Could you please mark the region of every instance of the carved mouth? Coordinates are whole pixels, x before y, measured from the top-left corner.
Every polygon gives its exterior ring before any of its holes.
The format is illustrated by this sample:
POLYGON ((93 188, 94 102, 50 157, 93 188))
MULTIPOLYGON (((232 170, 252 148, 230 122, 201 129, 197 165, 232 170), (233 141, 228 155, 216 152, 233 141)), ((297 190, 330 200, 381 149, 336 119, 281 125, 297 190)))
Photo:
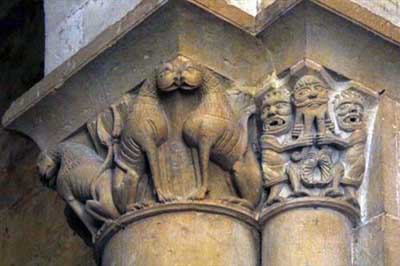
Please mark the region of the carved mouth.
POLYGON ((170 92, 178 89, 189 90, 193 90, 198 88, 198 86, 192 85, 185 82, 181 82, 177 81, 178 82, 173 82, 172 85, 171 85, 167 87, 159 88, 163 91, 170 92))
POLYGON ((307 107, 312 108, 317 108, 326 103, 326 101, 324 101, 320 100, 316 101, 315 100, 310 102, 307 105, 307 107))
POLYGON ((181 89, 186 90, 193 90, 198 88, 198 86, 189 84, 185 82, 181 84, 180 87, 181 89))
POLYGON ((281 130, 282 128, 286 128, 287 124, 286 120, 279 117, 275 117, 275 118, 267 120, 265 124, 265 129, 270 132, 275 132, 281 130))
POLYGON ((44 185, 50 188, 55 188, 56 184, 56 178, 51 177, 50 178, 48 174, 43 174, 45 175, 40 176, 40 180, 42 183, 44 185))
POLYGON ((173 85, 168 87, 163 88, 159 88, 163 91, 169 92, 172 91, 178 89, 178 85, 177 87, 174 83, 173 85))
POLYGON ((294 104, 298 107, 304 107, 313 108, 317 108, 327 103, 327 100, 322 99, 314 100, 316 99, 311 99, 303 102, 301 102, 294 104))

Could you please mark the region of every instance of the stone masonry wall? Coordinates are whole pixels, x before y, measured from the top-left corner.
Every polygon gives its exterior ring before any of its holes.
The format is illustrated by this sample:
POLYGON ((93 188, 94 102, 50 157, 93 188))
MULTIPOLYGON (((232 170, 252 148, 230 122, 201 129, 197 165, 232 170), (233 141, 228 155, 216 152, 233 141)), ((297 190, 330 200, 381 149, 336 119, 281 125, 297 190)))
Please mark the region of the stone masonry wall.
MULTIPOLYGON (((65 218, 64 212, 65 204, 56 194, 43 187, 36 172, 35 162, 39 151, 36 145, 29 139, 19 134, 5 130, 0 125, 0 266, 69 265, 89 265, 93 261, 91 251, 79 237, 73 233, 65 218)), ((36 0, 15 0, 11 1, 0 1, 0 103, 0 115, 1 117, 11 102, 36 83, 43 77, 44 41, 44 22, 42 1, 36 0)), ((70 223, 74 223, 74 219, 70 223)))
MULTIPOLYGON (((81 48, 85 46, 89 43, 99 34, 105 29, 119 20, 126 14, 137 6, 143 0, 121 0, 117 1, 101 0, 44 0, 46 23, 46 36, 45 71, 46 75, 74 54, 81 48)), ((400 0, 350 0, 359 4, 374 13, 387 19, 395 25, 400 26, 400 0)), ((271 4, 277 0, 217 0, 220 1, 226 1, 230 4, 235 6, 252 15, 255 16, 260 8, 271 4)), ((166 0, 158 0, 160 3, 166 0)))

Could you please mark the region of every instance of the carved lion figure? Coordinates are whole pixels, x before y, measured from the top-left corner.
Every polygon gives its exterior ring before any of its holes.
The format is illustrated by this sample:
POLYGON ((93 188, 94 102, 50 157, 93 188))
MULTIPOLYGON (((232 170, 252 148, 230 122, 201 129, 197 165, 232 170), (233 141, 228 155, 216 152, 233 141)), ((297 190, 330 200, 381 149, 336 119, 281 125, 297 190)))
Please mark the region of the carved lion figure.
MULTIPOLYGON (((156 85, 151 80, 146 80, 139 90, 138 96, 133 104, 132 110, 128 115, 122 130, 121 131, 121 139, 119 148, 116 152, 117 158, 119 158, 118 164, 128 166, 124 168, 133 170, 137 172, 139 177, 144 176, 144 170, 143 166, 145 157, 142 154, 146 156, 149 164, 155 191, 160 202, 173 201, 173 197, 169 190, 167 185, 162 177, 159 161, 159 148, 168 138, 168 120, 163 108, 160 104, 158 98, 156 85)), ((137 187, 139 180, 135 177, 132 181, 134 187, 137 187)), ((118 186, 123 180, 115 182, 115 186, 118 186)))
MULTIPOLYGON (((221 82, 216 75, 203 67, 202 72, 201 82, 198 86, 201 97, 200 103, 194 111, 190 113, 183 126, 183 135, 185 140, 189 146, 197 149, 200 166, 201 179, 201 185, 192 195, 193 199, 204 199, 208 190, 209 172, 209 159, 218 164, 221 168, 232 173, 233 183, 237 192, 241 199, 248 202, 253 206, 257 204, 259 199, 262 186, 260 167, 256 158, 248 143, 248 119, 256 110, 254 103, 244 107, 240 110, 233 110, 221 82)), ((239 198, 227 201, 240 203, 239 198)))
POLYGON ((97 230, 96 222, 94 218, 102 220, 113 219, 119 216, 119 214, 113 203, 111 189, 111 182, 112 174, 110 169, 97 176, 98 170, 102 168, 103 160, 96 153, 86 146, 70 142, 64 142, 51 149, 42 152, 39 156, 37 163, 38 170, 43 182, 50 187, 56 190, 59 194, 75 212, 91 233, 93 237, 97 230))

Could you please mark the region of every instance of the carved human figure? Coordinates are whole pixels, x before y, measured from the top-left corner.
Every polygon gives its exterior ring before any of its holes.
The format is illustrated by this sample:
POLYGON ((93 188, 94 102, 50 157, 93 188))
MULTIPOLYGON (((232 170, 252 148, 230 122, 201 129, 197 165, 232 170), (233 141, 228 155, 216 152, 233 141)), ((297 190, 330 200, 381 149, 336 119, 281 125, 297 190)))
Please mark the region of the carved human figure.
MULTIPOLYGON (((284 200, 280 195, 283 188, 284 184, 288 182, 289 176, 289 172, 290 156, 286 152, 296 148, 312 145, 313 141, 312 138, 304 138, 300 141, 293 141, 288 134, 292 126, 292 117, 293 113, 290 100, 290 92, 288 88, 284 87, 274 88, 276 87, 270 87, 257 94, 257 101, 260 111, 260 115, 263 125, 263 132, 261 138, 261 146, 262 160, 261 162, 263 174, 264 184, 269 190, 269 195, 266 204, 268 205, 284 200)), ((294 191, 297 195, 303 194, 300 188, 300 180, 294 179, 298 176, 291 174, 291 184, 294 191)))
MULTIPOLYGON (((334 124, 333 124, 328 111, 328 90, 324 82, 317 77, 312 75, 305 75, 298 80, 294 86, 294 89, 292 99, 296 108, 295 125, 292 132, 292 136, 300 140, 313 134, 313 129, 314 127, 317 136, 331 135, 334 129, 334 124)), ((319 167, 322 175, 319 183, 309 177, 302 180, 310 186, 314 185, 319 186, 330 182, 331 178, 329 174, 331 171, 331 167, 330 160, 319 160, 318 168, 319 167)), ((302 149, 299 160, 302 158, 306 158, 310 150, 309 146, 302 149)), ((325 147, 321 146, 321 149, 325 150, 325 147)))
POLYGON ((295 138, 306 136, 312 134, 312 129, 315 123, 317 134, 319 135, 323 135, 327 133, 326 129, 333 130, 334 126, 330 118, 328 111, 328 91, 324 83, 318 78, 312 75, 305 75, 296 82, 293 93, 293 102, 296 108, 295 125, 292 134, 295 138))
POLYGON ((209 160, 212 160, 225 170, 231 172, 233 179, 233 183, 241 198, 249 202, 254 207, 259 201, 262 186, 261 181, 261 172, 256 158, 248 143, 248 119, 256 110, 255 105, 244 106, 242 110, 233 110, 227 97, 225 90, 217 76, 209 70, 203 68, 201 85, 199 89, 201 96, 200 103, 194 111, 190 113, 183 126, 183 135, 185 140, 190 147, 197 150, 200 165, 201 179, 201 185, 193 193, 191 199, 203 199, 208 191, 209 171, 209 160), (237 117, 235 111, 241 114, 240 118, 237 117))
POLYGON ((39 156, 37 166, 41 177, 45 184, 57 191, 58 193, 67 203, 71 207, 94 237, 98 229, 94 218, 105 221, 116 218, 120 215, 114 205, 112 196, 111 187, 112 172, 109 170, 103 172, 99 175, 97 174, 103 163, 102 158, 89 148, 83 145, 70 142, 64 142, 51 149, 42 152, 39 156))
POLYGON ((344 168, 344 175, 334 175, 333 186, 326 191, 326 195, 332 195, 334 196, 339 193, 339 186, 342 184, 346 193, 348 201, 356 205, 357 205, 357 197, 356 192, 362 182, 365 169, 365 159, 364 152, 366 139, 367 137, 364 124, 364 100, 360 93, 348 88, 336 97, 334 103, 337 122, 340 129, 347 133, 347 136, 342 138, 337 136, 321 136, 317 141, 320 145, 333 144, 343 150, 339 162, 344 168))

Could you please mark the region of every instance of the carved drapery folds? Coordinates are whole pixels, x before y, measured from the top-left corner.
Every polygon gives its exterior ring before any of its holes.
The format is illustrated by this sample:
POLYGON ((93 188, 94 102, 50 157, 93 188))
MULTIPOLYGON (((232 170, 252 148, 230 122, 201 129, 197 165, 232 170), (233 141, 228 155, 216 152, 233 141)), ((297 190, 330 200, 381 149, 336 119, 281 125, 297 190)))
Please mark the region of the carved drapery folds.
MULTIPOLYGON (((56 190, 83 222, 101 248, 109 239, 106 235, 116 233, 121 228, 134 221, 162 213, 186 210, 227 215, 250 224, 254 230, 278 213, 291 208, 326 207, 342 213, 354 221, 358 219, 360 206, 357 197, 357 191, 361 185, 365 174, 368 133, 373 123, 376 101, 375 95, 359 84, 347 80, 308 61, 303 61, 278 76, 273 74, 261 89, 246 90, 235 87, 234 83, 209 69, 183 56, 179 56, 161 65, 152 75, 87 124, 87 131, 93 147, 67 141, 41 153, 38 161, 39 171, 45 183, 56 190)), ((325 220, 324 211, 317 211, 316 215, 325 220)), ((263 234, 269 237, 269 225, 263 234)), ((297 219, 294 212, 292 219, 297 219)))

